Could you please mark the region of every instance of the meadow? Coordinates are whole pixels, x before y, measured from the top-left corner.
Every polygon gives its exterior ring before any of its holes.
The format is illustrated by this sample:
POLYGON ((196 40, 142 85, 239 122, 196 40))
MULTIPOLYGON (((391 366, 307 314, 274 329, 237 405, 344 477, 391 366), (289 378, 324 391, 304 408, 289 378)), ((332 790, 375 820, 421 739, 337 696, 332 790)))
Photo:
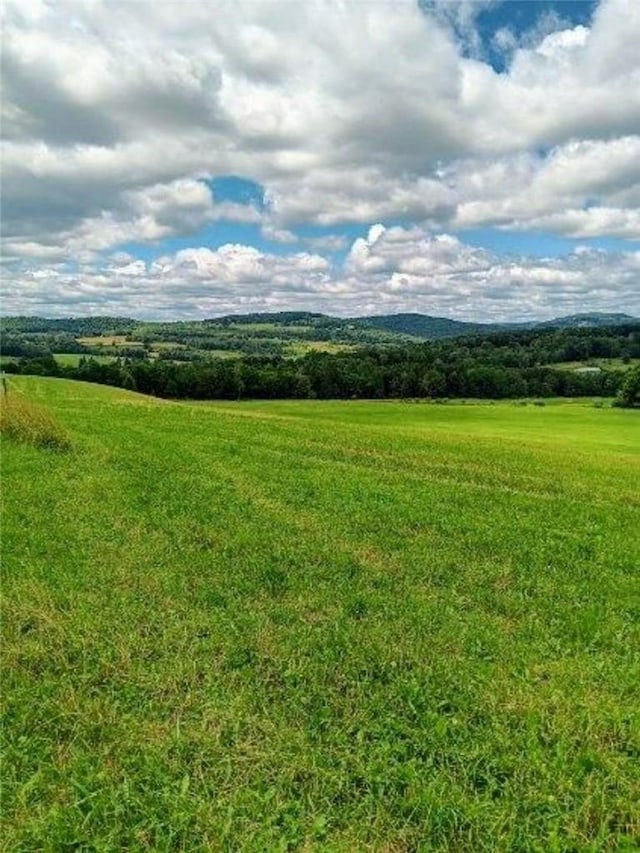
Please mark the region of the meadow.
MULTIPOLYGON (((77 367, 82 359, 87 357, 86 355, 75 353, 54 353, 53 356, 55 360, 59 365, 77 367)), ((106 364, 114 362, 116 360, 116 356, 104 355, 91 355, 90 357, 100 364, 106 364)))
POLYGON ((21 395, 55 417, 72 445, 55 450, 3 437, 3 850, 110 850, 501 851, 628 851, 640 849, 640 414, 587 400, 523 404, 332 401, 178 403, 63 379, 18 376, 10 378, 9 395, 21 395))

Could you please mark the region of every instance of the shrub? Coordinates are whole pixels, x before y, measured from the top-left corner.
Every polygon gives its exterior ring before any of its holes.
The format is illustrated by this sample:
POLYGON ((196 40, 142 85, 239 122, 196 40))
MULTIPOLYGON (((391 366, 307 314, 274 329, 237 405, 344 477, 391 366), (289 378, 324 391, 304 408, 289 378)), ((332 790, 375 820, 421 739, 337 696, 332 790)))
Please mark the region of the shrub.
POLYGON ((623 384, 619 391, 616 399, 614 405, 621 407, 626 407, 630 408, 640 406, 640 366, 629 371, 626 376, 623 384))
POLYGON ((62 451, 70 449, 71 443, 69 437, 64 429, 47 409, 38 404, 28 400, 21 394, 12 389, 8 389, 5 384, 0 394, 0 431, 3 437, 9 438, 38 447, 62 451))

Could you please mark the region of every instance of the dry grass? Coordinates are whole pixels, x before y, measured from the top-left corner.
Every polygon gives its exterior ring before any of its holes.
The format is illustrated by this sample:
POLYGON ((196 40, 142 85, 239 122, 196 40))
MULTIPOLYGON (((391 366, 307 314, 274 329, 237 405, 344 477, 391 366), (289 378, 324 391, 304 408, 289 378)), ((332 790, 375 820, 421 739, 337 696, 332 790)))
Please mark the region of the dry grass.
POLYGON ((44 407, 25 398, 23 394, 5 385, 0 394, 0 432, 4 438, 8 438, 38 447, 62 451, 70 449, 71 441, 66 431, 51 413, 44 407))

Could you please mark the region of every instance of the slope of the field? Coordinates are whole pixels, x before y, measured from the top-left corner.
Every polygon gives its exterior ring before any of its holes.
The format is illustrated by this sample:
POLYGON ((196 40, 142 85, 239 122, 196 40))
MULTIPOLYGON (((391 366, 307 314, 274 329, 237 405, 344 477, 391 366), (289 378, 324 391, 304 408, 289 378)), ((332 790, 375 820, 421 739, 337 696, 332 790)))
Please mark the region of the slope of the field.
POLYGON ((72 435, 73 451, 61 454, 3 441, 4 736, 3 844, 7 850, 170 850, 489 851, 638 849, 640 809, 639 669, 640 415, 576 402, 537 406, 320 402, 193 405, 157 401, 122 391, 53 379, 18 377, 10 388, 50 407, 72 435))

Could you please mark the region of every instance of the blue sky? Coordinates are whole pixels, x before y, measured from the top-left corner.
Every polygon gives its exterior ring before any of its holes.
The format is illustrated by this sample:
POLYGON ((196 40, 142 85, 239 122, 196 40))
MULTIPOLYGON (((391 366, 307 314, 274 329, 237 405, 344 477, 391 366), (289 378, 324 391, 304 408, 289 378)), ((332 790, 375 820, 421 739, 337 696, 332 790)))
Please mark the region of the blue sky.
POLYGON ((508 65, 509 54, 499 49, 495 42, 495 36, 500 30, 509 29, 519 40, 534 32, 542 25, 554 18, 563 22, 568 27, 580 25, 589 26, 597 4, 596 0, 508 0, 508 2, 495 2, 480 11, 475 19, 477 32, 482 44, 482 54, 498 72, 503 72, 508 65))
POLYGON ((252 310, 310 309, 345 315, 411 310, 466 319, 520 319, 586 310, 640 311, 640 61, 640 4, 635 0, 399 0, 395 2, 227 2, 214 14, 207 4, 162 5, 140 0, 135 9, 101 0, 29 6, 9 0, 6 13, 4 63, 3 306, 5 313, 132 313, 147 317, 202 316, 252 310))

